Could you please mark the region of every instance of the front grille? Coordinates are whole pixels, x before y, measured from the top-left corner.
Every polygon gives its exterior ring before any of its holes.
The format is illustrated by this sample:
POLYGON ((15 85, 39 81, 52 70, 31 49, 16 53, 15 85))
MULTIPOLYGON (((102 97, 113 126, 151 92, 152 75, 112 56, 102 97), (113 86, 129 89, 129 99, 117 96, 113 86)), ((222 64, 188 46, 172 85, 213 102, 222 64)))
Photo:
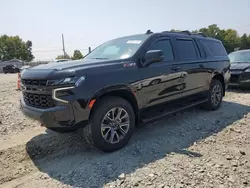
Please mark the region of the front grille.
POLYGON ((42 94, 38 94, 23 92, 23 98, 25 103, 29 106, 35 107, 38 108, 46 108, 53 107, 54 105, 53 100, 51 95, 42 94))
POLYGON ((21 81, 23 85, 36 86, 46 86, 47 84, 47 80, 34 80, 26 79, 22 79, 21 81))
POLYGON ((241 75, 231 75, 230 82, 233 83, 238 83, 239 79, 239 76, 241 75))

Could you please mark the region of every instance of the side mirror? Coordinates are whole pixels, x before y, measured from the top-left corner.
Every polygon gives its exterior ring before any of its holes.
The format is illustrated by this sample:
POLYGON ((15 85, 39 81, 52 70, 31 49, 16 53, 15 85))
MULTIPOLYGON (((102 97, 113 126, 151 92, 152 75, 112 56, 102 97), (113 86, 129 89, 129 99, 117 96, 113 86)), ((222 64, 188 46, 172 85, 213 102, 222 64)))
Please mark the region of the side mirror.
POLYGON ((147 51, 146 55, 144 57, 144 64, 147 66, 153 63, 162 61, 164 58, 164 54, 162 50, 149 50, 151 51, 147 51))

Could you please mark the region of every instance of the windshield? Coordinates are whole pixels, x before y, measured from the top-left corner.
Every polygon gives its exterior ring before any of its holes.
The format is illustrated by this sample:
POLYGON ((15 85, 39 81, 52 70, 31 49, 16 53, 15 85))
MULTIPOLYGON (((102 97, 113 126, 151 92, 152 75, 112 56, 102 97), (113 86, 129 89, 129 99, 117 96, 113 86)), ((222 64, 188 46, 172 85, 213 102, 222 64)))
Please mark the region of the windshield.
POLYGON ((135 36, 130 36, 116 39, 106 42, 101 45, 94 50, 88 55, 84 58, 87 59, 108 59, 112 60, 119 59, 123 59, 128 58, 134 55, 138 49, 148 37, 148 35, 133 35, 135 36))
POLYGON ((238 52, 233 52, 229 54, 229 58, 231 63, 235 63, 248 62, 250 63, 250 51, 240 51, 238 52))

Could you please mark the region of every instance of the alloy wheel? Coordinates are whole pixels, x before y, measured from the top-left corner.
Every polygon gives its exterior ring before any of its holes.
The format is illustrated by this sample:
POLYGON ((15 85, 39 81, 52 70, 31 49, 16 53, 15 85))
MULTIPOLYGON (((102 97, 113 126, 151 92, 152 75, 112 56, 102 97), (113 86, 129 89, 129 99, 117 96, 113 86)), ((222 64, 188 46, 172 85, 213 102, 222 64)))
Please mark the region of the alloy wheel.
POLYGON ((102 136, 106 142, 113 144, 115 144, 121 141, 125 136, 128 132, 130 124, 130 121, 128 113, 124 108, 119 107, 115 107, 108 111, 103 118, 101 124, 101 132, 102 136))
POLYGON ((220 102, 222 94, 221 89, 222 88, 218 85, 215 85, 212 90, 211 101, 213 105, 213 106, 217 106, 220 102))

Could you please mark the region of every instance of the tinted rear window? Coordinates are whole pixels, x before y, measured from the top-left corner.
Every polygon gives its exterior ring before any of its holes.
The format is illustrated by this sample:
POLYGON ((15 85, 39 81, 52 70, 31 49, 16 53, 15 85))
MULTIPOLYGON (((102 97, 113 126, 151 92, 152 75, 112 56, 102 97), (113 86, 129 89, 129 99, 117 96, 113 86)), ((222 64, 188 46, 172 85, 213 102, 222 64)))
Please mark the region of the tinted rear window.
POLYGON ((201 40, 201 43, 210 51, 213 56, 227 56, 227 53, 223 45, 222 44, 222 43, 216 41, 208 40, 201 40))
POLYGON ((189 40, 177 39, 177 47, 178 53, 180 57, 180 60, 189 60, 196 59, 198 58, 197 54, 194 44, 195 43, 191 40, 189 40))

